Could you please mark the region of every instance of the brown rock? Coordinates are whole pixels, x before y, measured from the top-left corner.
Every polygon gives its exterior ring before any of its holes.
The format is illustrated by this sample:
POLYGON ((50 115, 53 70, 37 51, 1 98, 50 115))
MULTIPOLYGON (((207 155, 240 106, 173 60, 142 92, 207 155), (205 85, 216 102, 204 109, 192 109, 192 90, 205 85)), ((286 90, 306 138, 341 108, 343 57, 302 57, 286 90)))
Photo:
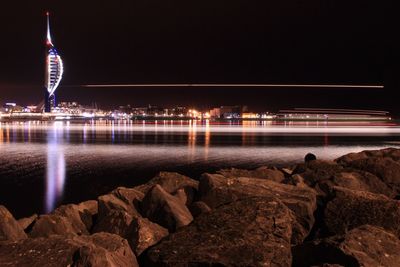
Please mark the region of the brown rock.
POLYGON ((58 208, 51 213, 47 215, 42 215, 38 218, 33 226, 31 232, 28 234, 32 237, 47 237, 54 234, 59 235, 64 235, 68 236, 73 235, 89 235, 92 225, 92 218, 95 214, 93 213, 97 212, 97 201, 87 201, 81 203, 77 205, 73 204, 63 205, 58 208))
POLYGON ((3 241, 10 241, 12 242, 28 238, 23 229, 18 223, 13 216, 8 210, 7 208, 1 205, 0 206, 0 242, 3 241))
POLYGON ((337 234, 344 234, 348 231, 361 225, 368 224, 381 227, 392 232, 398 236, 400 236, 400 202, 389 198, 383 195, 375 194, 367 192, 361 191, 350 190, 338 187, 334 187, 335 198, 328 203, 325 212, 325 222, 330 232, 337 234))
POLYGON ((293 243, 301 243, 310 231, 314 223, 314 218, 313 214, 316 208, 316 195, 313 189, 305 188, 301 188, 290 185, 282 184, 267 180, 248 178, 227 178, 221 175, 217 175, 204 174, 200 180, 199 189, 200 200, 206 203, 212 209, 221 205, 249 196, 270 196, 277 197, 295 213, 297 220, 297 225, 293 229, 293 243))
POLYGON ((159 185, 155 185, 152 189, 150 189, 143 200, 141 208, 144 216, 148 218, 152 221, 157 223, 167 228, 171 231, 174 231, 180 227, 187 225, 194 219, 185 204, 183 204, 179 198, 173 196, 167 192, 159 185))
POLYGON ((189 209, 191 213, 195 218, 202 214, 211 212, 211 208, 205 203, 201 201, 193 202, 189 209))
POLYGON ((248 197, 220 206, 210 214, 200 216, 190 225, 163 239, 161 243, 149 249, 145 255, 145 266, 263 266, 291 266, 291 260, 290 243, 292 224, 295 220, 291 211, 277 199, 272 197, 248 197))
POLYGON ((18 242, 0 246, 0 266, 36 267, 81 266, 102 266, 106 267, 119 266, 138 266, 135 256, 130 249, 127 241, 118 236, 106 233, 100 233, 92 236, 75 236, 71 238, 66 238, 62 236, 52 236, 48 238, 43 238, 26 239, 18 242))
POLYGON ((138 218, 133 221, 132 226, 132 236, 128 240, 130 243, 132 248, 137 256, 138 256, 149 247, 154 245, 158 243, 161 239, 168 235, 169 233, 167 229, 159 225, 152 222, 145 218, 138 218))
POLYGON ((18 223, 24 231, 25 231, 37 221, 38 215, 37 214, 33 214, 32 216, 25 218, 18 219, 18 223))
POLYGON ((355 266, 374 267, 378 266, 397 267, 400 263, 400 256, 398 252, 400 248, 400 240, 394 235, 379 227, 364 225, 350 231, 343 236, 342 235, 336 236, 319 241, 309 242, 293 248, 293 266, 334 266, 338 264, 345 266, 355 266), (329 262, 330 265, 320 264, 322 262, 329 262))
POLYGON ((153 186, 159 184, 167 193, 174 194, 178 189, 183 188, 192 188, 192 190, 197 191, 198 185, 198 181, 192 179, 186 176, 173 172, 160 172, 157 176, 153 178, 145 184, 140 186, 135 187, 135 189, 140 191, 146 194, 153 186))
MULTIPOLYGON (((93 229, 93 232, 107 232, 117 234, 123 237, 125 237, 129 230, 130 225, 133 219, 141 216, 134 206, 133 200, 137 198, 132 198, 133 194, 126 194, 122 199, 117 196, 114 190, 114 193, 109 194, 98 197, 98 217, 97 222, 93 229)), ((124 189, 117 192, 119 194, 128 193, 124 189)))
POLYGON ((266 179, 274 181, 280 183, 285 179, 284 173, 276 169, 271 169, 267 167, 263 166, 265 167, 260 167, 254 170, 237 169, 235 168, 227 169, 223 169, 216 172, 228 178, 250 177, 253 178, 266 179))
POLYGON ((52 235, 61 235, 71 237, 77 235, 88 234, 86 230, 83 234, 82 232, 82 228, 74 226, 71 222, 67 217, 55 214, 50 214, 46 215, 40 215, 29 234, 29 236, 33 238, 42 237, 48 237, 52 235))
MULTIPOLYGON (((316 189, 318 195, 323 197, 325 199, 330 199, 334 185, 355 190, 367 191, 373 193, 384 194, 390 197, 394 197, 394 192, 379 178, 372 174, 371 173, 343 166, 334 162, 329 161, 315 160, 301 166, 299 165, 295 172, 303 178, 305 183, 309 186, 316 189)), ((288 183, 293 184, 294 174, 291 179, 289 179, 288 183)))
POLYGON ((381 179, 384 183, 399 195, 400 193, 400 161, 396 161, 390 157, 372 157, 362 158, 350 161, 348 158, 341 158, 337 159, 337 162, 343 165, 364 171, 369 172, 375 175, 381 179))

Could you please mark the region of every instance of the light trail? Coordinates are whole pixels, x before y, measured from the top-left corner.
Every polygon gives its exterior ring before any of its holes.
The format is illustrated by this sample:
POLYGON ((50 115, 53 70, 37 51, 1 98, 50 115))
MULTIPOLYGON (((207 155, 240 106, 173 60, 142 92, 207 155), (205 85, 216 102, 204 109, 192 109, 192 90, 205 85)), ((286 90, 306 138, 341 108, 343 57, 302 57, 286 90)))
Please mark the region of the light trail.
POLYGON ((376 89, 383 89, 385 85, 357 85, 335 84, 223 84, 211 83, 207 84, 193 83, 178 83, 174 84, 93 84, 79 85, 80 87, 97 88, 111 88, 120 87, 118 88, 127 87, 180 87, 251 87, 270 88, 268 87, 277 88, 281 87, 292 88, 337 88, 348 89, 353 88, 376 89))

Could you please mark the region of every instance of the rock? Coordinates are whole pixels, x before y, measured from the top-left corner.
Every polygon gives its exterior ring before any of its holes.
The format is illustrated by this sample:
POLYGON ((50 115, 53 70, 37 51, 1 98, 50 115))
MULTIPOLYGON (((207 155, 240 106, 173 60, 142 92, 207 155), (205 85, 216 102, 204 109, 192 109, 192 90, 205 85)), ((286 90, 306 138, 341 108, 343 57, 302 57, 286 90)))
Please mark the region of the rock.
POLYGON ((32 216, 26 218, 22 218, 18 220, 18 223, 24 231, 27 231, 36 221, 38 217, 38 215, 37 214, 33 214, 32 216))
POLYGON ((253 178, 266 179, 274 181, 279 183, 283 181, 285 178, 284 173, 276 169, 271 169, 267 167, 259 167, 258 169, 252 170, 238 169, 234 168, 228 169, 223 169, 216 172, 228 178, 250 177, 253 178))
POLYGON ((129 231, 129 228, 132 221, 135 218, 141 217, 140 213, 136 209, 133 203, 136 197, 140 197, 143 195, 141 193, 135 190, 135 192, 123 190, 119 190, 117 191, 113 191, 113 193, 101 196, 98 199, 98 218, 96 223, 93 229, 93 232, 106 232, 121 235, 119 236, 125 237, 129 231), (122 198, 122 199, 118 197, 118 193, 122 198))
MULTIPOLYGON (((365 158, 361 157, 357 159, 353 160, 349 160, 349 156, 337 159, 337 162, 345 166, 364 171, 372 173, 378 177, 390 188, 398 195, 400 195, 400 160, 396 161, 391 157, 369 157, 365 158)), ((351 156, 350 158, 355 158, 355 156, 351 156)))
POLYGON ((394 200, 382 195, 361 191, 350 190, 345 188, 335 187, 334 190, 335 197, 327 205, 324 215, 325 216, 324 220, 327 227, 330 232, 336 234, 344 234, 352 229, 365 224, 368 224, 381 227, 392 232, 398 236, 400 236, 400 201, 394 200))
MULTIPOLYGON (((379 178, 372 174, 364 171, 357 170, 340 165, 335 162, 316 160, 303 165, 299 165, 294 172, 302 177, 304 182, 310 187, 315 188, 319 196, 329 199, 331 197, 332 187, 337 186, 343 187, 356 190, 368 191, 373 193, 384 194, 390 197, 394 196, 394 192, 384 183, 379 178)), ((288 179, 288 183, 295 183, 293 174, 292 179, 288 179)))
POLYGON ((61 235, 69 237, 76 235, 88 234, 86 230, 82 234, 82 228, 76 226, 72 224, 70 220, 66 217, 61 215, 53 214, 46 215, 40 215, 36 222, 33 226, 29 236, 33 238, 42 237, 48 237, 52 235, 61 235))
POLYGON ((303 177, 302 176, 298 174, 295 174, 289 177, 290 178, 285 179, 284 183, 287 184, 293 185, 297 187, 304 188, 310 188, 305 182, 303 177))
POLYGON ((115 195, 118 198, 122 200, 126 203, 135 207, 137 207, 139 202, 143 199, 144 195, 143 192, 140 191, 133 188, 118 187, 118 188, 112 191, 111 194, 115 195))
POLYGON ((371 158, 382 158, 386 157, 391 159, 395 161, 400 161, 400 149, 390 148, 386 148, 388 149, 374 150, 368 150, 357 153, 350 153, 346 155, 342 156, 335 160, 337 162, 341 164, 345 164, 357 160, 371 158))
POLYGON ((313 153, 309 153, 307 154, 306 154, 304 159, 305 163, 307 163, 311 161, 317 160, 317 159, 316 155, 312 154, 313 153))
POLYGON ((84 239, 85 242, 89 242, 93 244, 88 246, 86 244, 80 247, 78 252, 74 256, 78 258, 75 262, 74 266, 78 267, 95 266, 107 266, 111 267, 118 266, 126 266, 139 267, 135 256, 129 246, 127 241, 122 238, 118 236, 106 233, 98 233, 84 239))
POLYGON ((379 266, 392 267, 399 266, 400 262, 400 256, 398 252, 400 248, 400 240, 394 235, 378 227, 367 225, 363 225, 350 231, 343 236, 341 235, 332 237, 319 241, 309 242, 293 248, 293 266, 335 266, 340 264, 340 266, 357 266, 374 267, 379 266), (319 264, 322 262, 329 262, 329 264, 319 264))
POLYGON ((138 218, 133 221, 132 226, 132 235, 129 239, 131 246, 137 256, 138 256, 149 247, 154 245, 158 243, 161 239, 168 235, 169 233, 167 229, 159 225, 152 222, 145 218, 138 218))
POLYGON ((201 215, 191 224, 168 236, 157 245, 146 251, 144 256, 145 260, 144 266, 273 266, 291 266, 291 259, 290 244, 292 225, 295 220, 293 214, 284 204, 274 197, 251 197, 241 199, 219 207, 206 216, 201 215))
POLYGON ((173 196, 164 190, 161 186, 157 184, 150 189, 143 200, 141 208, 143 215, 148 218, 152 221, 157 223, 169 229, 169 231, 174 231, 179 228, 183 226, 188 225, 193 219, 192 215, 188 209, 185 204, 183 204, 179 198, 173 196))
POLYGON ((192 203, 194 201, 196 192, 190 187, 184 187, 186 188, 181 188, 177 190, 176 191, 173 195, 181 200, 181 202, 185 204, 186 206, 190 206, 192 203))
POLYGON ((16 266, 20 267, 43 266, 49 267, 68 266, 102 266, 106 267, 121 266, 128 266, 137 267, 138 265, 135 257, 133 253, 130 249, 127 241, 118 236, 106 233, 100 233, 90 236, 75 236, 71 238, 66 238, 62 236, 53 236, 46 238, 42 238, 26 239, 18 242, 0 246, 0 266, 16 266))
POLYGON ((277 183, 269 180, 248 178, 225 178, 224 176, 216 174, 205 174, 200 178, 199 191, 199 199, 204 202, 212 209, 221 205, 229 203, 248 196, 273 196, 279 199, 295 213, 297 220, 297 224, 293 229, 293 244, 301 243, 309 233, 314 223, 314 218, 313 214, 316 208, 316 194, 313 189, 305 188, 301 188, 289 185, 277 183))
POLYGON ((92 225, 92 218, 97 209, 97 201, 86 201, 77 205, 73 204, 63 205, 59 207, 51 213, 47 215, 41 215, 36 221, 32 228, 31 232, 29 233, 30 237, 47 237, 54 234, 59 235, 71 236, 72 235, 89 235, 92 225))
POLYGON ((191 213, 195 218, 202 214, 211 212, 211 208, 205 203, 201 201, 196 201, 198 202, 194 202, 189 208, 191 213))
POLYGON ((192 188, 192 190, 197 191, 198 185, 198 181, 192 179, 186 176, 173 172, 160 172, 157 176, 153 178, 145 184, 135 187, 135 189, 140 191, 146 194, 153 186, 159 184, 167 193, 174 194, 178 189, 183 188, 192 188))
POLYGON ((27 236, 23 229, 8 210, 7 208, 1 205, 0 206, 0 242, 3 241, 11 241, 11 242, 20 240, 28 238, 27 237, 27 236))

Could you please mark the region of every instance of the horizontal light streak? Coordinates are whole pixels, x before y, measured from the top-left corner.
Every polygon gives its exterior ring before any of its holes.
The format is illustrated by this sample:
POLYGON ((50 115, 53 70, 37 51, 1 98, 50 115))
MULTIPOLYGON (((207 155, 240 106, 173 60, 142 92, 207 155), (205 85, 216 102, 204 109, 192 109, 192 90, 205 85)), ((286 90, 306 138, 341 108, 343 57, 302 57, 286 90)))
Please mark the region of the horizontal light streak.
MULTIPOLYGON (((186 125, 156 124, 149 125, 125 124, 95 125, 92 124, 84 125, 63 124, 63 122, 55 122, 57 123, 46 125, 34 125, 30 124, 28 127, 35 130, 54 130, 53 126, 61 127, 70 132, 89 131, 94 131, 98 133, 103 133, 111 131, 123 133, 125 132, 138 133, 148 132, 151 133, 161 133, 165 132, 172 133, 186 133, 190 132, 220 134, 240 134, 244 133, 265 134, 277 134, 281 135, 290 134, 301 134, 322 135, 326 134, 349 135, 359 135, 368 136, 392 134, 400 135, 400 126, 328 126, 324 125, 318 126, 294 126, 284 125, 280 126, 262 125, 255 126, 245 125, 231 125, 227 126, 223 125, 202 125, 192 124, 186 125)), ((15 124, 0 123, 0 129, 24 129, 25 125, 15 124)))
POLYGON ((102 88, 125 87, 186 87, 255 87, 266 88, 270 87, 275 88, 281 87, 294 88, 349 88, 347 89, 353 88, 376 89, 382 89, 385 87, 382 85, 354 85, 348 84, 350 85, 342 84, 227 84, 211 83, 201 84, 197 83, 193 84, 189 83, 185 84, 186 83, 178 83, 174 84, 95 84, 79 85, 82 87, 102 88))

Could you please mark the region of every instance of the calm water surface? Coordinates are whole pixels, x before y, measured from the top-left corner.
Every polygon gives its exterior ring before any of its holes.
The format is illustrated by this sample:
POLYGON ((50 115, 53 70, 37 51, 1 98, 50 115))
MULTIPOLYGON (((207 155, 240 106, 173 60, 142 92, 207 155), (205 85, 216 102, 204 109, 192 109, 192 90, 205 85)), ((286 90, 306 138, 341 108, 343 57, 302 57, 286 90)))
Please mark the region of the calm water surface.
POLYGON ((396 123, 294 122, 281 123, 252 121, 247 122, 216 123, 205 121, 99 121, 77 122, 32 122, 0 122, 0 204, 6 205, 17 217, 27 216, 33 213, 46 213, 63 203, 77 202, 94 198, 120 185, 133 186, 144 182, 161 170, 176 171, 197 178, 204 172, 212 172, 218 169, 227 167, 254 168, 265 165, 289 165, 301 162, 306 153, 311 152, 323 159, 333 159, 350 152, 391 147, 400 147, 400 128, 396 123))

